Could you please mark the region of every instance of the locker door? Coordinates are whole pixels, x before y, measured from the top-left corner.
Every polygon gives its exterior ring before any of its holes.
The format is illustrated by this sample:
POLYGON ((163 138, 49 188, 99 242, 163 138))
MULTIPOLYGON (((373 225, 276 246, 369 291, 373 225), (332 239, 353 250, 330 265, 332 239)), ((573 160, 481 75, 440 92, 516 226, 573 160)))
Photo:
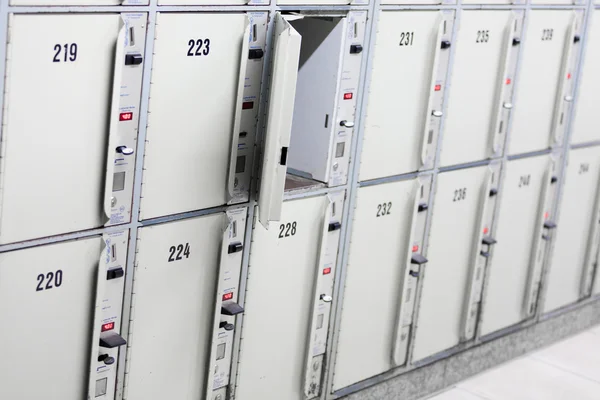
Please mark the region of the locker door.
POLYGON ((491 228, 487 222, 488 210, 493 210, 493 204, 499 173, 499 164, 486 166, 441 173, 438 178, 433 209, 433 216, 427 252, 428 261, 424 270, 424 278, 417 316, 413 361, 421 360, 458 345, 461 340, 471 339, 467 334, 467 322, 471 322, 465 316, 473 307, 473 302, 477 301, 474 291, 480 283, 481 274, 476 274, 479 263, 480 252, 484 250, 481 246, 482 241, 491 228))
POLYGON ((555 187, 555 178, 558 173, 558 161, 546 156, 508 161, 501 197, 501 203, 496 234, 497 243, 493 256, 492 264, 487 277, 486 293, 481 321, 481 334, 485 335, 518 323, 534 315, 542 269, 546 252, 546 242, 550 240, 549 232, 555 225, 551 214, 555 187))
POLYGON ((359 188, 358 192, 344 293, 344 301, 334 375, 334 391, 387 371, 406 362, 414 308, 414 301, 420 265, 427 261, 422 254, 422 246, 428 207, 427 201, 431 182, 430 177, 359 188))
POLYGON ((421 169, 432 168, 443 97, 443 90, 447 67, 454 15, 452 11, 384 11, 380 13, 374 53, 374 57, 367 109, 360 170, 360 181, 407 173, 421 169))
POLYGON ((502 4, 506 5, 515 4, 523 4, 526 2, 522 0, 463 0, 461 4, 502 4))
POLYGON ((5 102, 5 122, 2 139, 2 159, 0 179, 3 187, 0 243, 6 243, 102 226, 109 219, 112 224, 125 223, 131 220, 131 204, 136 140, 146 18, 145 14, 98 14, 48 14, 10 15, 5 102), (36 41, 31 40, 31 32, 40 32, 36 41), (132 41, 132 35, 142 40, 132 41))
POLYGON ((148 0, 57 0, 10 0, 9 3, 12 6, 67 6, 74 5, 91 6, 98 5, 102 6, 121 5, 148 5, 148 0))
POLYGON ((582 13, 570 10, 532 10, 528 16, 527 31, 524 45, 509 146, 509 154, 519 154, 544 149, 561 143, 568 116, 569 105, 572 100, 572 82, 571 77, 575 70, 582 13))
POLYGON ((450 93, 440 162, 442 166, 454 165, 501 156, 511 103, 512 86, 518 54, 523 12, 506 10, 468 10, 462 11, 450 88, 450 93))
POLYGON ((546 290, 544 306, 544 312, 550 311, 575 302, 581 298, 589 295, 597 261, 598 247, 598 185, 600 177, 600 154, 597 147, 570 150, 562 198, 558 224, 560 228, 556 232, 550 267, 546 280, 546 290))
POLYGON ((105 250, 102 238, 95 237, 0 254, 0 316, 6 329, 0 335, 3 345, 3 356, 0 365, 3 383, 0 387, 0 397, 8 399, 36 399, 40 398, 81 399, 85 398, 114 399, 118 353, 123 340, 119 335, 121 307, 128 236, 126 232, 104 237, 105 250))
POLYGON ((244 319, 235 397, 242 399, 278 399, 303 400, 317 397, 322 391, 322 378, 329 319, 332 302, 333 281, 337 256, 344 192, 333 194, 284 202, 281 223, 267 230, 260 224, 255 225, 249 267, 244 319))
POLYGON ((531 0, 531 4, 535 4, 554 5, 580 5, 585 4, 585 0, 531 0))
POLYGON ((195 13, 159 13, 157 19, 158 26, 155 41, 142 192, 141 218, 145 219, 217 206, 232 201, 243 201, 247 199, 250 182, 250 170, 253 141, 257 113, 266 22, 266 15, 195 13), (258 37, 250 36, 250 25, 256 26, 258 37))
POLYGON ((600 89, 600 77, 597 75, 600 70, 600 53, 597 48, 600 48, 600 12, 592 10, 593 14, 589 23, 592 25, 588 28, 587 39, 587 49, 585 53, 577 104, 575 111, 574 121, 571 142, 575 144, 597 140, 600 140, 600 130, 596 129, 597 121, 597 110, 596 103, 598 105, 600 89))
POLYGON ((237 303, 240 263, 246 212, 244 208, 227 217, 223 213, 140 228, 138 236, 132 315, 132 329, 127 357, 128 366, 125 384, 125 398, 156 400, 165 398, 196 399, 212 399, 212 391, 228 384, 230 352, 235 320, 226 316, 221 326, 220 315, 224 309, 231 310, 232 317, 241 311, 237 303))
POLYGON ((258 203, 260 211, 259 220, 264 226, 268 226, 269 221, 276 221, 280 219, 287 168, 287 157, 291 131, 297 78, 300 53, 301 37, 288 21, 278 12, 275 16, 274 49, 268 113, 265 137, 260 192, 258 203))

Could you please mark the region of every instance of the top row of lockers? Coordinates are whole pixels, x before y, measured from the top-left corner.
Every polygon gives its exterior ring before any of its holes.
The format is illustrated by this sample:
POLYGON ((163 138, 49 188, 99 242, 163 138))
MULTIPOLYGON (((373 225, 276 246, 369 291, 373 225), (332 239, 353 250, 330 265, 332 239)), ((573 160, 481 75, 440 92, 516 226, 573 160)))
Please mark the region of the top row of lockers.
MULTIPOLYGON (((9 0, 10 6, 114 6, 123 5, 128 6, 141 5, 139 6, 149 5, 149 0, 9 0)), ((201 6, 214 5, 218 6, 223 5, 266 5, 270 4, 270 0, 157 0, 158 6, 201 6)), ((369 4, 369 0, 272 0, 279 5, 364 5, 369 4)), ((379 4, 388 5, 393 5, 412 4, 421 5, 456 4, 459 0, 382 0, 379 4)), ((462 0, 461 4, 491 4, 514 5, 522 5, 529 2, 526 0, 462 0)), ((529 3, 536 5, 583 5, 587 3, 586 0, 530 0, 529 3)), ((600 0, 593 0, 593 3, 600 4, 600 0)))

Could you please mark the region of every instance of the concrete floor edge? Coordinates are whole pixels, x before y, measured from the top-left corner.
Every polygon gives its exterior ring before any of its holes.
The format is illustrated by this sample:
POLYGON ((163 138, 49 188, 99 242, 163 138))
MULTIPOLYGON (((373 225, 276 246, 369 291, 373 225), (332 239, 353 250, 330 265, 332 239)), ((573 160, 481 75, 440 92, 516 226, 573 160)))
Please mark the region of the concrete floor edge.
POLYGON ((348 400, 390 400, 394 399, 415 400, 431 395, 479 373, 525 354, 544 347, 580 332, 600 322, 600 297, 593 301, 582 305, 582 306, 488 342, 476 346, 447 358, 384 381, 351 394, 342 398, 348 400))

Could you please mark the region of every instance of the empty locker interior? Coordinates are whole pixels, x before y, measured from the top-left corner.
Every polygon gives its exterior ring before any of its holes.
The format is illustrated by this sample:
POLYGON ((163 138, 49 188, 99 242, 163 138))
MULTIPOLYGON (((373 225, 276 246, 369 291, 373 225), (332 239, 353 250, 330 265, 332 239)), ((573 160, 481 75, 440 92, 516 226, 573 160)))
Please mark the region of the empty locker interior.
POLYGON ((552 208, 558 176, 554 160, 548 155, 509 161, 506 166, 503 186, 500 195, 500 205, 495 239, 497 243, 494 247, 487 278, 481 318, 481 334, 485 335, 513 325, 534 315, 540 285, 541 271, 547 256, 547 244, 551 238, 551 232, 555 227, 552 208))
POLYGON ((599 201, 598 194, 600 174, 600 154, 597 147, 591 147, 571 150, 568 155, 564 186, 564 192, 557 220, 559 227, 553 245, 553 249, 546 279, 546 291, 543 305, 546 312, 568 305, 590 295, 597 263, 599 234, 598 225, 599 201))
POLYGON ((480 369, 477 354, 485 354, 484 364, 491 367, 513 350, 500 348, 508 341, 516 349, 534 348, 599 319, 600 277, 600 139, 596 126, 600 21, 595 0, 381 0, 7 0, 0 8, 0 305, 1 334, 0 399, 193 400, 310 400, 414 398, 415 394, 429 395, 480 369))

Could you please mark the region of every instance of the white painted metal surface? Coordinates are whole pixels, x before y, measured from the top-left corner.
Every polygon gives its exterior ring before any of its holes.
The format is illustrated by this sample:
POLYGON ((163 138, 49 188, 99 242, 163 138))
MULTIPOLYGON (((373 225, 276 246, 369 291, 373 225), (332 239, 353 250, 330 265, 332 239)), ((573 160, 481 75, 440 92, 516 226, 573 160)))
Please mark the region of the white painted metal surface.
POLYGON ((3 376, 0 394, 1 398, 51 398, 72 399, 79 398, 114 399, 116 368, 115 360, 118 356, 118 346, 110 349, 103 347, 99 340, 109 334, 117 334, 120 327, 121 304, 123 293, 123 275, 110 279, 107 273, 123 267, 126 261, 127 232, 105 236, 105 251, 102 238, 95 237, 0 254, 0 313, 5 328, 0 335, 4 357, 0 363, 0 372, 3 376), (100 361, 103 356, 112 358, 112 363, 100 361), (120 254, 114 254, 117 248, 120 254))
POLYGON ((333 388, 337 390, 387 371, 394 367, 405 363, 410 337, 415 296, 419 272, 419 265, 411 264, 413 254, 421 255, 431 178, 416 179, 359 188, 352 230, 352 235, 344 294, 339 341, 337 350, 333 388), (404 338, 396 343, 399 337, 404 338))
POLYGON ((267 228, 270 221, 278 221, 280 218, 287 167, 287 157, 291 133, 295 94, 301 43, 301 36, 279 12, 275 14, 275 24, 271 86, 266 129, 263 150, 262 171, 258 204, 260 211, 260 222, 267 228))
POLYGON ((473 246, 479 247, 480 234, 478 231, 481 202, 488 200, 490 194, 484 193, 481 188, 487 184, 487 166, 442 173, 438 176, 427 253, 429 262, 425 265, 422 291, 417 315, 415 343, 413 351, 413 362, 421 360, 458 345, 461 340, 463 323, 463 316, 468 288, 470 283, 473 246))
POLYGON ((467 10, 462 12, 456 46, 444 131, 440 165, 445 166, 466 163, 501 155, 508 122, 508 114, 505 110, 510 112, 511 96, 506 91, 512 91, 514 75, 519 47, 514 40, 520 38, 523 12, 518 12, 507 10, 467 10))
POLYGON ((9 0, 9 4, 13 6, 78 6, 94 6, 129 5, 147 5, 149 0, 57 0, 9 0))
POLYGON ((359 178, 361 181, 406 173, 418 170, 431 168, 434 157, 440 118, 431 115, 433 111, 441 111, 444 84, 449 55, 449 48, 442 49, 442 42, 450 43, 454 14, 453 10, 443 11, 382 11, 379 16, 367 109, 359 178))
MULTIPOLYGON (((529 287, 535 283, 530 281, 533 274, 537 275, 545 261, 546 247, 539 244, 546 241, 541 238, 548 233, 542 231, 540 225, 547 221, 551 221, 552 203, 552 187, 557 185, 549 182, 556 171, 552 171, 553 163, 548 155, 535 157, 510 161, 507 166, 501 194, 501 203, 497 221, 496 238, 498 242, 494 250, 492 262, 487 275, 487 282, 481 320, 481 334, 485 335, 521 322, 530 316, 530 312, 525 312, 525 305, 528 301, 529 287)), ((535 289, 533 307, 537 299, 537 285, 535 289)), ((537 276, 535 284, 540 285, 537 276)))
POLYGON ((576 108, 574 112, 574 120, 572 129, 571 142, 572 144, 587 142, 596 140, 600 140, 600 131, 597 127, 597 121, 598 109, 597 105, 600 98, 600 76, 597 71, 600 71, 600 52, 597 50, 600 46, 600 11, 594 11, 589 23, 592 25, 588 27, 586 48, 585 50, 584 61, 580 79, 578 96, 576 108))
POLYGON ((249 92, 259 93, 262 67, 250 69, 263 59, 249 60, 249 44, 263 52, 266 28, 266 14, 250 15, 243 13, 158 13, 156 28, 148 126, 145 153, 140 217, 145 219, 222 205, 231 200, 240 202, 247 199, 250 182, 250 169, 253 143, 247 143, 249 130, 253 139, 258 107, 256 98, 247 102, 244 95, 249 92), (256 32, 260 37, 250 37, 250 32, 256 32), (254 105, 247 109, 241 103, 254 105), (241 156, 242 165, 235 167, 241 156))
POLYGON ((128 57, 143 53, 144 43, 131 43, 131 33, 144 37, 146 14, 99 14, 63 14, 11 15, 5 97, 5 108, 2 137, 1 185, 3 190, 0 229, 0 242, 4 243, 99 227, 110 219, 110 224, 130 222, 134 163, 133 151, 137 134, 142 59, 139 64, 124 65, 128 57), (31 32, 41 32, 36 40, 31 40, 31 32))
POLYGON ((565 93, 559 98, 563 92, 563 82, 570 79, 574 71, 568 68, 564 62, 574 43, 573 32, 579 30, 581 24, 573 10, 543 10, 535 9, 528 14, 527 31, 524 37, 524 45, 517 89, 514 115, 512 119, 512 130, 509 142, 509 154, 519 154, 547 148, 556 142, 554 125, 556 119, 564 124, 567 116, 562 104, 567 96, 572 96, 572 93, 565 93), (556 107, 560 103, 561 107, 556 107))
POLYGON ((549 270, 546 275, 544 313, 575 302, 585 296, 589 295, 597 261, 598 251, 598 194, 600 174, 600 150, 596 147, 571 150, 569 154, 560 210, 558 217, 558 228, 556 232, 549 270))
POLYGON ((280 225, 267 230, 260 223, 255 224, 249 264, 248 279, 237 382, 235 393, 236 398, 287 399, 303 400, 317 396, 322 390, 322 377, 332 291, 339 236, 340 220, 344 194, 340 192, 330 195, 332 204, 326 195, 284 202, 280 225), (316 299, 315 283, 323 290, 316 299), (329 279, 323 287, 319 282, 325 275, 329 279), (307 366, 311 354, 313 359, 307 366))
MULTIPOLYGON (((124 399, 161 399, 166 397, 196 399, 204 399, 205 393, 211 393, 213 379, 208 369, 214 331, 214 316, 218 293, 219 261, 222 256, 222 246, 228 247, 224 239, 232 234, 226 214, 218 213, 213 215, 145 227, 138 231, 132 319, 134 328, 130 333, 127 360, 128 364, 124 399)), ((238 223, 237 232, 244 231, 243 224, 238 223)), ((239 271, 240 257, 237 261, 239 271)))

